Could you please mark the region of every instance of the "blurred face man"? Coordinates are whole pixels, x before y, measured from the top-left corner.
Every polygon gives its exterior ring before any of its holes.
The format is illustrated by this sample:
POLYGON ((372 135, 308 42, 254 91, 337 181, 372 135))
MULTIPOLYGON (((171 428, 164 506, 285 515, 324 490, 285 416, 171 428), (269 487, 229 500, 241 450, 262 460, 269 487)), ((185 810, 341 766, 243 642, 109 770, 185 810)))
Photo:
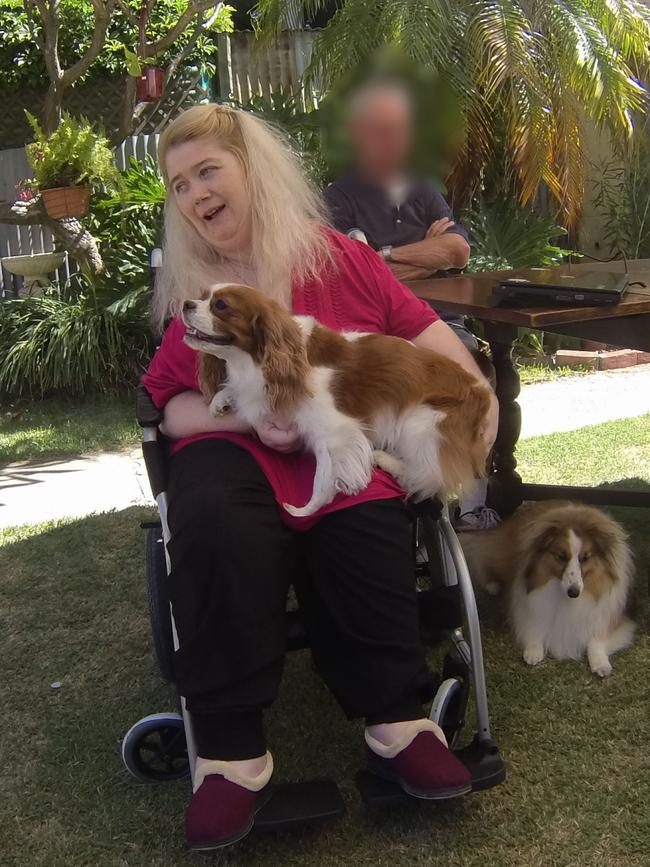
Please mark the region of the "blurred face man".
POLYGON ((371 85, 357 92, 351 101, 348 119, 349 134, 356 156, 358 170, 367 182, 383 186, 396 181, 404 174, 410 158, 413 135, 413 109, 408 93, 397 86, 387 85, 371 85))

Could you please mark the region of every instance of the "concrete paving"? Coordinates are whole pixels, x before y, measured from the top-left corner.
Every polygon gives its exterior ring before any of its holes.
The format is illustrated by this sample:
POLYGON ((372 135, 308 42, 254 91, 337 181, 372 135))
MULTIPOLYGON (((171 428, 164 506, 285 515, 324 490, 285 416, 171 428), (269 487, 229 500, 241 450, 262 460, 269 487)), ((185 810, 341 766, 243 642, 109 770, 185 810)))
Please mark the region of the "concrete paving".
POLYGON ((128 452, 98 454, 71 460, 64 459, 14 463, 0 468, 0 528, 24 524, 34 524, 65 517, 81 517, 92 513, 125 508, 132 505, 152 503, 151 492, 139 449, 128 452))
POLYGON ((650 413, 650 364, 559 379, 525 386, 518 400, 522 411, 522 424, 521 439, 556 432, 574 430, 587 426, 597 425, 610 420, 636 417, 650 413))
MULTIPOLYGON (((0 528, 24 524, 32 524, 65 517, 81 517, 91 513, 122 509, 132 505, 152 503, 151 493, 139 448, 128 452, 100 454, 71 460, 50 460, 39 462, 21 462, 0 467, 0 528)), ((560 431, 572 430, 614 419, 627 418, 650 413, 650 364, 637 367, 561 379, 525 386, 519 399, 522 410, 522 438, 560 431)))

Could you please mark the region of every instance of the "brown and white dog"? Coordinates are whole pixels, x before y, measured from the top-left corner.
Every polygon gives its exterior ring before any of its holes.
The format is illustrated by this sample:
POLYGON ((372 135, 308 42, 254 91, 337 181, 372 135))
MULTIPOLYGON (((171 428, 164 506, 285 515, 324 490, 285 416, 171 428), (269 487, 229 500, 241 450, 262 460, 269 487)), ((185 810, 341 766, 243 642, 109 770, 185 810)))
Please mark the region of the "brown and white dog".
POLYGON ((339 490, 353 495, 368 485, 374 463, 392 474, 408 494, 418 499, 453 490, 483 474, 488 450, 483 434, 490 401, 490 390, 453 361, 402 339, 377 334, 337 333, 318 324, 312 317, 294 316, 264 294, 249 287, 219 283, 199 299, 184 302, 182 317, 187 329, 184 341, 200 353, 199 383, 215 416, 233 407, 252 427, 271 415, 291 421, 317 460, 312 497, 304 507, 283 504, 292 516, 309 516, 331 501, 339 490))
POLYGON ((547 655, 557 658, 582 658, 586 652, 592 672, 604 677, 612 672, 609 655, 631 644, 635 626, 625 615, 633 574, 631 554, 624 529, 600 509, 571 502, 550 501, 522 507, 495 530, 459 534, 474 583, 494 594, 504 587, 508 594, 509 618, 518 644, 522 647, 524 660, 531 665, 539 664, 547 655))

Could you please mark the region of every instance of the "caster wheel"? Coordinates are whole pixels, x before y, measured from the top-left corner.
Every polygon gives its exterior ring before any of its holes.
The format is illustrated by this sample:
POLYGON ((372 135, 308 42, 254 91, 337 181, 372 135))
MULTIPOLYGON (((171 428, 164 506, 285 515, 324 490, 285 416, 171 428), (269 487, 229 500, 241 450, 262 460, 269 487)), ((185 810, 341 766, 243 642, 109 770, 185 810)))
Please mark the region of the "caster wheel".
POLYGON ((121 752, 122 760, 127 770, 137 779, 143 782, 162 782, 178 780, 188 777, 190 773, 183 719, 179 714, 160 714, 149 715, 135 723, 123 738, 121 752))
POLYGON ((447 739, 449 748, 453 750, 464 724, 464 715, 466 699, 466 692, 461 681, 457 678, 450 678, 443 681, 438 690, 432 704, 429 718, 438 724, 443 730, 447 739))

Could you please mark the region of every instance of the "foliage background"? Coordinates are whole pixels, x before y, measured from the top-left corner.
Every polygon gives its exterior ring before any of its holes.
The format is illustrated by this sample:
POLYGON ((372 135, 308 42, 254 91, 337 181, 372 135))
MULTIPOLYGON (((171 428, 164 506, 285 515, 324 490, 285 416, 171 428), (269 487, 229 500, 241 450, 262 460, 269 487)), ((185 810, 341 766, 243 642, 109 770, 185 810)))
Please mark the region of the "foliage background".
POLYGON ((0 304, 0 396, 10 399, 25 397, 37 398, 60 391, 77 397, 99 392, 117 392, 131 386, 149 362, 153 349, 148 313, 150 296, 148 263, 150 250, 160 242, 164 188, 152 159, 142 163, 132 158, 129 168, 123 174, 123 191, 112 196, 105 192, 93 198, 89 229, 98 237, 106 271, 94 277, 77 271, 63 287, 52 285, 42 296, 5 301, 0 304))
MULTIPOLYGON (((23 0, 1 0, 0 7, 0 77, 4 87, 16 89, 22 86, 41 87, 47 76, 44 60, 31 35, 23 0)), ((65 24, 59 33, 59 54, 63 68, 71 65, 90 44, 94 19, 92 5, 88 0, 60 0, 61 17, 65 24)), ((111 20, 104 50, 83 79, 93 76, 122 74, 126 72, 124 46, 134 52, 138 41, 137 29, 117 5, 111 20)), ((178 18, 187 5, 185 0, 156 0, 146 35, 152 40, 163 35, 178 18)), ((207 75, 213 75, 215 70, 216 42, 209 33, 200 37, 196 45, 188 55, 186 63, 190 65, 204 64, 207 75)), ((163 66, 189 41, 191 34, 189 29, 158 59, 163 66)), ((232 7, 224 6, 213 26, 214 32, 231 29, 228 23, 232 7)), ((140 0, 125 0, 125 5, 136 14, 140 11, 140 0)))
POLYGON ((618 256, 622 253, 628 258, 650 258, 650 130, 647 122, 640 124, 632 144, 623 158, 615 157, 593 168, 596 178, 594 204, 604 219, 605 230, 604 239, 610 250, 611 255, 618 256))
MULTIPOLYGON (((317 40, 307 76, 326 91, 361 69, 372 75, 385 60, 387 45, 421 70, 434 71, 448 82, 462 105, 466 133, 451 174, 449 187, 464 206, 488 180, 494 183, 494 192, 510 181, 522 203, 531 203, 543 182, 561 208, 563 225, 570 226, 579 218, 584 196, 586 164, 585 152, 587 121, 607 130, 616 146, 624 146, 632 131, 632 114, 647 110, 646 84, 650 81, 650 8, 639 0, 474 0, 344 0, 317 40)), ((259 0, 258 31, 268 39, 278 32, 287 14, 299 8, 309 15, 330 6, 325 0, 259 0)), ((436 112, 438 106, 432 101, 429 111, 436 112)))

